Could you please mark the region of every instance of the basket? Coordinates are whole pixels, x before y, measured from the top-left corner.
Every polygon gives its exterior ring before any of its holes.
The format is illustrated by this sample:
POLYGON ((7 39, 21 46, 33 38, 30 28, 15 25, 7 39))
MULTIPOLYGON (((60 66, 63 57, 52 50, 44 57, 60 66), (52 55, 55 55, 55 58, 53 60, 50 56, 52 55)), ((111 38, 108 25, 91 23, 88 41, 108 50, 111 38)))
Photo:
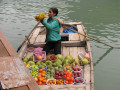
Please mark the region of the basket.
POLYGON ((63 79, 56 79, 56 85, 64 85, 65 84, 65 80, 63 79), (57 81, 59 80, 63 81, 63 84, 61 84, 57 81))
POLYGON ((74 78, 81 77, 83 76, 82 71, 75 71, 74 70, 73 75, 74 78))
POLYGON ((85 79, 82 77, 78 77, 74 79, 74 84, 84 84, 85 83, 85 79), (82 82, 78 83, 77 81, 76 83, 76 79, 80 80, 81 78, 82 82))
POLYGON ((58 59, 57 58, 55 54, 51 54, 53 55, 49 55, 48 57, 50 61, 54 62, 58 59), (54 60, 49 57, 54 56, 56 57, 56 59, 54 60))
POLYGON ((48 79, 47 81, 47 85, 55 85, 56 83, 56 79, 48 79), (49 81, 52 81, 55 80, 55 84, 48 84, 49 81))
POLYGON ((34 49, 33 61, 35 62, 39 61, 43 61, 46 60, 46 52, 45 51, 41 51, 44 49, 39 47, 34 49), (43 59, 41 60, 39 60, 34 56, 39 55, 43 57, 43 59))

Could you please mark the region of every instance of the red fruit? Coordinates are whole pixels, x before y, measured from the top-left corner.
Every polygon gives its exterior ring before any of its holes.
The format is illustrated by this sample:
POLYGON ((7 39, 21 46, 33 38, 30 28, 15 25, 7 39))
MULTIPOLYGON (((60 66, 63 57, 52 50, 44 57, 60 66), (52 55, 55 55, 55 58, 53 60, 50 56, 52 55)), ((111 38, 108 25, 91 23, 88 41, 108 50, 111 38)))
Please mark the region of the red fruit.
POLYGON ((81 77, 82 75, 83 74, 78 74, 78 77, 81 77))
POLYGON ((78 83, 80 81, 78 79, 74 79, 76 80, 74 81, 78 83))
POLYGON ((76 67, 71 68, 74 70, 75 68, 76 67))
POLYGON ((60 76, 57 77, 60 79, 62 79, 62 77, 60 76))
POLYGON ((75 68, 74 71, 77 71, 77 68, 75 68))
POLYGON ((80 71, 82 69, 78 68, 77 70, 80 71))
POLYGON ((59 75, 59 72, 57 70, 55 74, 58 75, 59 75))
POLYGON ((77 72, 77 74, 80 74, 80 72, 77 72))
POLYGON ((81 83, 79 80, 77 83, 81 83))
POLYGON ((59 74, 62 76, 65 74, 62 72, 59 74))
POLYGON ((83 83, 83 79, 78 80, 82 83, 83 83))

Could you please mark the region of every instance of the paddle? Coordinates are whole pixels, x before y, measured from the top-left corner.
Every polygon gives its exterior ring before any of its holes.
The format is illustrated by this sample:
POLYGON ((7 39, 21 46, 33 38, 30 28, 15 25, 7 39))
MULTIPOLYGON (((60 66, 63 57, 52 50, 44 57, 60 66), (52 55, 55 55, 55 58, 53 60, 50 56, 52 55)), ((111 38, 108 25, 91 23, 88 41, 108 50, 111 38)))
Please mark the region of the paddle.
MULTIPOLYGON (((107 44, 101 41, 94 39, 94 38, 87 35, 85 35, 72 29, 66 27, 66 29, 68 29, 74 32, 82 35, 86 37, 96 41, 103 44, 112 48, 120 48, 120 47, 115 47, 107 44)), ((77 29, 77 28, 76 27, 76 29, 77 29)))
POLYGON ((31 31, 28 35, 29 36, 24 36, 28 38, 25 38, 25 39, 18 48, 17 51, 18 52, 26 41, 26 39, 27 41, 29 37, 36 27, 39 25, 40 21, 39 21, 31 31))

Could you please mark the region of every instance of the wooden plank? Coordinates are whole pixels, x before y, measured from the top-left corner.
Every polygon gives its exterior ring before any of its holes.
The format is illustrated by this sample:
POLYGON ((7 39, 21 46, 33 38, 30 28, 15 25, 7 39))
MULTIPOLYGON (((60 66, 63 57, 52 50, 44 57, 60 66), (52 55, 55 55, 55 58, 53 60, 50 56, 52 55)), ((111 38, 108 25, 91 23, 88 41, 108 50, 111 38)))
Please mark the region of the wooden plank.
POLYGON ((61 47, 63 48, 62 51, 63 58, 66 58, 64 57, 70 54, 70 48, 68 47, 61 47))
MULTIPOLYGON (((87 41, 80 41, 82 42, 78 41, 61 41, 61 45, 64 47, 71 47, 69 46, 74 47, 81 47, 85 46, 86 42, 87 41)), ((31 44, 28 46, 37 47, 42 47, 47 43, 43 42, 38 43, 31 44)))
POLYGON ((22 86, 9 89, 11 90, 30 90, 28 86, 26 85, 27 86, 22 86))
POLYGON ((27 40, 22 47, 20 53, 19 52, 19 56, 21 59, 24 55, 25 57, 25 55, 27 48, 27 40))
MULTIPOLYGON (((83 88, 85 88, 85 84, 81 84, 81 85, 51 85, 49 88, 49 89, 46 90, 75 90, 79 88, 79 90, 85 90, 83 88), (51 89, 50 89, 51 88, 51 89)), ((46 87, 44 86, 44 87, 46 87)))
MULTIPOLYGON (((90 90, 90 64, 86 65, 84 65, 84 71, 83 69, 84 73, 84 77, 86 85, 86 90, 90 90)), ((82 48, 81 46, 81 52, 84 53, 85 51, 85 47, 82 48)))
POLYGON ((39 33, 41 29, 40 28, 36 28, 30 40, 30 42, 32 45, 35 41, 37 37, 37 36, 39 33))
POLYGON ((46 36, 47 35, 38 35, 36 39, 35 43, 44 42, 45 42, 46 36))
POLYGON ((90 54, 90 66, 91 70, 90 68, 91 78, 90 76, 91 82, 91 90, 94 90, 94 69, 93 65, 92 52, 91 50, 89 41, 87 41, 87 45, 89 56, 90 54))
POLYGON ((1 31, 0 29, 0 38, 3 44, 7 50, 11 57, 12 56, 18 56, 18 55, 14 49, 5 37, 1 31))
POLYGON ((31 75, 26 67, 22 61, 23 60, 21 60, 17 57, 0 57, 0 78, 3 89, 5 89, 17 87, 21 86, 26 85, 29 83, 35 82, 35 81, 32 77, 32 75, 31 75))
POLYGON ((29 83, 28 86, 30 90, 40 90, 40 88, 37 83, 29 83))
POLYGON ((84 77, 86 85, 86 90, 90 90, 90 64, 86 65, 84 65, 84 77))
POLYGON ((76 47, 70 47, 70 55, 74 58, 78 57, 78 48, 76 47))
POLYGON ((1 41, 0 39, 0 57, 6 56, 10 56, 7 50, 1 41))
POLYGON ((69 36, 69 41, 78 40, 80 40, 80 37, 78 33, 70 33, 69 36))
POLYGON ((77 25, 78 31, 80 33, 82 33, 80 35, 80 39, 81 41, 85 40, 85 36, 81 35, 82 34, 84 34, 85 35, 85 33, 81 25, 77 25))

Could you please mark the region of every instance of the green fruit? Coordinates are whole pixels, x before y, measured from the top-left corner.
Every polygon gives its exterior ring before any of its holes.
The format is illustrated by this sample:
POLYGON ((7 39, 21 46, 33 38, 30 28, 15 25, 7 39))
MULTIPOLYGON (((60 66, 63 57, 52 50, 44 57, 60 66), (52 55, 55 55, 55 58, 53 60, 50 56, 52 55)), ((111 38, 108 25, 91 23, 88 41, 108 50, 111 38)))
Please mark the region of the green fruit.
POLYGON ((33 56, 30 56, 28 60, 31 61, 33 61, 33 56))
POLYGON ((58 67, 55 67, 55 71, 58 71, 58 67))
POLYGON ((69 59, 64 59, 63 64, 64 65, 70 65, 70 63, 69 59))
POLYGON ((44 63, 41 65, 46 66, 46 64, 44 63))
POLYGON ((52 62, 49 60, 48 60, 44 63, 48 66, 49 65, 52 65, 52 62))
POLYGON ((29 58, 26 57, 22 58, 23 62, 27 62, 26 63, 28 62, 28 59, 29 58))
POLYGON ((48 65, 47 68, 51 68, 52 66, 53 65, 48 65))
POLYGON ((58 70, 61 72, 64 70, 61 68, 58 70))
POLYGON ((39 68, 42 69, 42 65, 39 65, 39 68))
POLYGON ((53 75, 51 78, 50 76, 50 79, 54 79, 53 75))
POLYGON ((56 63, 53 63, 53 66, 56 66, 56 63))
POLYGON ((89 63, 88 59, 84 58, 83 57, 81 61, 83 65, 89 64, 89 63))
POLYGON ((28 64, 33 65, 35 65, 35 62, 31 61, 29 61, 28 64))
POLYGON ((37 63, 36 61, 36 65, 39 65, 37 66, 41 65, 42 61, 38 61, 37 63))
POLYGON ((55 71, 53 70, 50 71, 53 75, 55 71))
POLYGON ((52 70, 48 69, 47 68, 47 72, 50 72, 52 70))
POLYGON ((80 60, 77 58, 75 58, 74 61, 76 63, 79 65, 80 60))
POLYGON ((72 56, 69 56, 69 55, 64 58, 67 59, 68 59, 71 64, 73 61, 74 61, 72 56))
POLYGON ((50 75, 50 72, 47 72, 47 75, 50 75))
POLYGON ((63 56, 60 54, 57 54, 56 56, 58 60, 59 58, 62 62, 63 59, 63 56))
POLYGON ((56 62, 57 66, 58 66, 62 64, 62 61, 59 59, 58 58, 56 62))
POLYGON ((50 79, 50 75, 49 76, 48 74, 47 79, 50 79))
POLYGON ((60 68, 62 68, 62 65, 57 66, 60 68))

